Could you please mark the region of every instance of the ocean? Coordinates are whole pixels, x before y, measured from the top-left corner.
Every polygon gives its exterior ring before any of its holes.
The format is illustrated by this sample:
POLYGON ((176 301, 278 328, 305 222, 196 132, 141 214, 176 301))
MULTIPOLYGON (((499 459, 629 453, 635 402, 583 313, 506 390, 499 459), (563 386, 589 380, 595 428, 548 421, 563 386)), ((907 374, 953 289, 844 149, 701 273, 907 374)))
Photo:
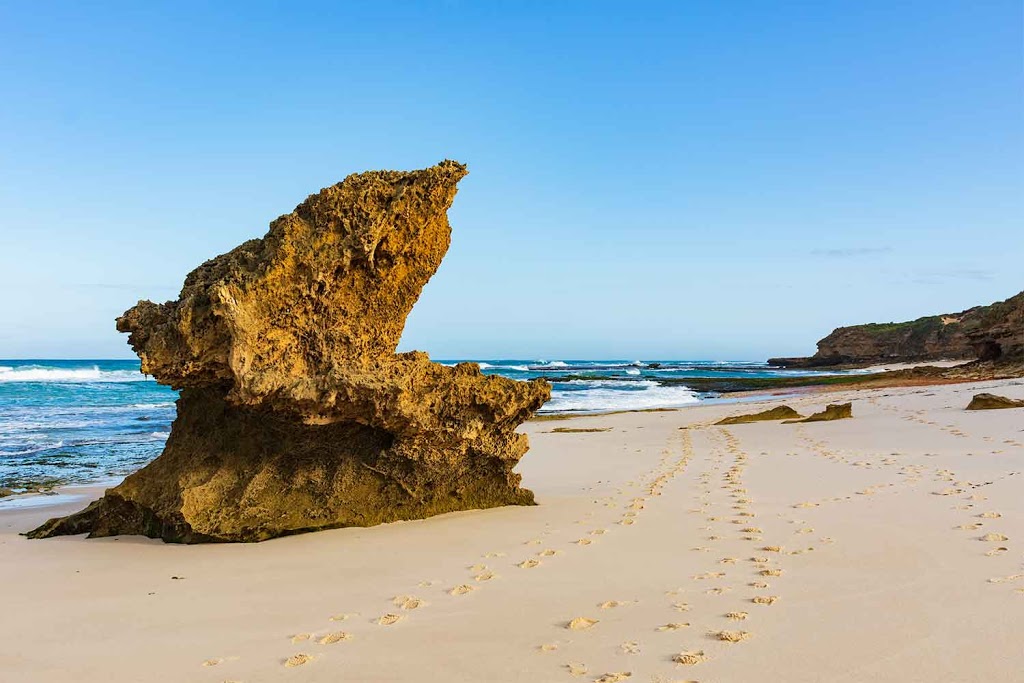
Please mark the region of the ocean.
MULTIPOLYGON (((68 483, 114 482, 149 462, 161 452, 175 414, 176 392, 140 373, 138 360, 0 360, 0 487, 17 491, 68 483)), ((685 386, 685 377, 755 377, 792 376, 795 371, 777 371, 758 361, 522 360, 477 360, 483 372, 520 380, 543 377, 553 381, 553 396, 540 412, 594 412, 679 407, 715 399, 715 395, 698 393, 685 386)), ((460 360, 441 360, 452 366, 460 360)))

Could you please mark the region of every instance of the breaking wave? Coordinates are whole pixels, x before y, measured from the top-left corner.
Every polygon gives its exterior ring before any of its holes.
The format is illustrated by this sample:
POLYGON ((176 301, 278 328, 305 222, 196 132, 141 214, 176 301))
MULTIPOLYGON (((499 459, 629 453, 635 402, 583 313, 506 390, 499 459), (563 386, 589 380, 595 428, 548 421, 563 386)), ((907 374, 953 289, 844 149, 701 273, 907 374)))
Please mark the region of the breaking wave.
POLYGON ((130 382, 153 381, 152 378, 134 370, 102 370, 97 366, 86 368, 60 368, 32 365, 15 367, 4 366, 0 367, 0 381, 5 383, 24 382, 90 383, 105 382, 130 382))

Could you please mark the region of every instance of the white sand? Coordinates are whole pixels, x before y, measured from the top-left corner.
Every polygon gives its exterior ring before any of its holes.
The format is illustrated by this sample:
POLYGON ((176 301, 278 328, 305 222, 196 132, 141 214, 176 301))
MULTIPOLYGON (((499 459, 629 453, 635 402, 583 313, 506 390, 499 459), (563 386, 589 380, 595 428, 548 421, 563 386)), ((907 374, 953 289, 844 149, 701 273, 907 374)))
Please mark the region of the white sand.
POLYGON ((854 400, 854 419, 831 423, 707 426, 722 415, 752 412, 778 403, 712 406, 528 424, 533 447, 521 464, 525 484, 536 492, 540 506, 452 514, 424 521, 307 534, 253 545, 175 546, 140 538, 26 540, 16 534, 82 504, 0 511, 0 679, 7 681, 324 681, 530 681, 594 681, 606 674, 632 672, 624 681, 787 682, 1021 681, 1024 655, 1024 410, 966 412, 962 409, 977 390, 1024 398, 1024 383, 1010 381, 806 395, 786 402, 806 414, 830 402, 854 400), (612 431, 580 434, 551 433, 553 427, 612 427, 612 431), (566 628, 577 617, 597 621, 588 628, 566 628), (978 540, 988 533, 1008 536, 1006 542, 978 540), (751 602, 757 596, 778 598, 772 605, 751 602), (388 626, 378 622, 388 614, 402 617, 388 626))

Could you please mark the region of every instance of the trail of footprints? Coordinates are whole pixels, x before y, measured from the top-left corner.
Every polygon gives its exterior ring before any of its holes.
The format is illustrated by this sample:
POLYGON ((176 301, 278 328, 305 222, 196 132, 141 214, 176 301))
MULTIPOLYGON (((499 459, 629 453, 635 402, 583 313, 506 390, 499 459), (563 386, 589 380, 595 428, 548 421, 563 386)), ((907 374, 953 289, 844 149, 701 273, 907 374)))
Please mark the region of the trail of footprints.
MULTIPOLYGON (((619 655, 633 655, 655 648, 656 661, 670 662, 682 668, 695 667, 728 653, 728 649, 755 637, 746 627, 756 612, 777 603, 781 598, 770 582, 786 574, 780 558, 812 551, 813 547, 788 550, 765 541, 765 532, 758 524, 753 501, 742 480, 749 459, 733 434, 722 427, 713 431, 700 430, 711 445, 708 458, 700 461, 704 470, 695 475, 697 505, 688 512, 702 518, 703 544, 690 549, 706 557, 704 570, 680 579, 686 587, 669 587, 663 591, 666 610, 681 615, 672 621, 643 624, 634 619, 627 622, 638 636, 619 644, 619 655), (713 622, 699 624, 686 620, 686 615, 698 601, 714 607, 713 622), (726 556, 714 549, 723 540, 739 540, 750 548, 740 557, 726 556)), ((595 672, 578 658, 563 664, 563 670, 571 676, 596 675, 595 681, 626 680, 632 677, 632 671, 595 672)), ((600 610, 592 618, 580 616, 565 623, 565 629, 581 631, 600 628, 600 610)), ((691 427, 683 441, 684 463, 691 460, 693 448, 689 434, 699 431, 691 427)), ((623 603, 611 601, 597 605, 598 610, 620 607, 623 603)), ((569 642, 562 648, 571 654, 574 642, 569 642)))
MULTIPOLYGON (((1011 552, 1011 539, 1000 527, 1001 513, 978 505, 988 499, 978 490, 1007 478, 1020 475, 1020 471, 1009 471, 985 481, 972 481, 964 479, 948 468, 927 468, 920 465, 920 471, 931 469, 933 482, 939 486, 932 494, 938 496, 954 498, 953 510, 963 512, 966 516, 963 523, 953 526, 954 531, 965 532, 965 540, 985 543, 986 550, 981 554, 986 557, 998 557, 1011 552)), ((877 396, 868 400, 884 410, 896 414, 909 421, 936 428, 957 437, 966 438, 971 436, 955 425, 949 424, 944 425, 927 418, 927 412, 922 410, 909 411, 881 402, 877 396)), ((989 578, 988 584, 1009 584, 1014 593, 1024 596, 1024 562, 1017 573, 989 578)), ((1024 449, 1024 444, 1014 439, 1003 439, 1002 445, 1024 449)), ((1006 453, 1004 447, 989 451, 993 457, 1006 453)), ((994 444, 995 438, 983 435, 982 440, 994 444)), ((969 451, 966 456, 977 455, 969 451)))
MULTIPOLYGON (((326 619, 330 623, 353 621, 351 630, 321 629, 287 636, 291 643, 327 648, 356 639, 356 631, 370 629, 365 637, 400 626, 431 603, 419 594, 429 593, 435 599, 468 599, 491 582, 515 576, 516 572, 538 570, 566 553, 581 551, 598 543, 618 527, 628 529, 637 523, 646 507, 694 460, 693 434, 699 434, 710 442, 709 457, 700 461, 706 468, 696 476, 697 500, 690 513, 703 516, 703 542, 690 550, 708 557, 705 570, 684 578, 690 587, 665 589, 665 607, 680 617, 638 628, 639 637, 621 642, 617 654, 627 657, 643 653, 649 638, 661 658, 685 669, 705 663, 755 636, 746 628, 758 611, 776 604, 781 598, 772 583, 787 574, 779 559, 814 551, 814 545, 792 549, 765 540, 765 532, 758 523, 753 500, 742 482, 749 457, 734 434, 724 427, 709 429, 710 424, 697 424, 681 431, 677 445, 669 443, 657 465, 637 480, 593 500, 594 507, 618 511, 619 517, 606 526, 592 524, 598 514, 589 511, 574 524, 593 527, 556 548, 548 538, 557 532, 549 528, 522 542, 523 551, 491 551, 480 558, 486 562, 467 563, 465 582, 448 584, 426 579, 407 593, 396 594, 383 613, 362 620, 357 613, 338 613, 326 619), (715 600, 721 596, 720 623, 696 625, 684 619, 694 600, 715 600), (722 556, 714 547, 723 539, 739 539, 750 547, 745 557, 722 556), (658 634, 672 634, 671 643, 658 634), (501 571, 490 565, 502 563, 501 571), (672 455, 676 447, 682 455, 672 455)), ((802 448, 819 458, 847 466, 895 471, 904 487, 919 485, 931 473, 933 481, 948 485, 936 494, 961 497, 955 508, 969 516, 956 530, 980 533, 968 537, 988 544, 987 557, 1009 552, 1009 537, 985 525, 1002 517, 998 511, 974 509, 985 497, 969 491, 985 484, 962 481, 948 470, 900 462, 899 452, 871 461, 853 459, 811 436, 804 425, 798 425, 795 432, 802 448)), ((627 607, 635 601, 608 600, 594 604, 594 615, 567 615, 562 631, 584 637, 589 630, 600 627, 602 613, 627 607)), ((591 676, 596 683, 614 683, 632 678, 632 671, 591 671, 585 663, 571 659, 559 667, 569 677, 591 676)), ((870 496, 898 485, 888 480, 842 497, 793 503, 792 508, 808 508, 870 496)), ((304 648, 278 661, 283 667, 302 667, 318 659, 317 649, 304 648)), ((537 645, 536 652, 570 655, 576 640, 559 638, 537 645)), ((1024 571, 988 579, 994 585, 1008 585, 1024 597, 1024 571)), ((942 426, 924 418, 922 413, 913 413, 903 418, 938 428, 960 437, 968 436, 952 425, 942 426)), ((796 537, 816 533, 800 519, 788 518, 796 537)), ((899 412, 871 397, 868 401, 886 410, 899 412)), ((216 666, 226 659, 209 659, 202 666, 216 666)), ((833 542, 828 536, 819 538, 824 545, 833 542)), ((1010 439, 1005 444, 1024 447, 1010 439)))
MULTIPOLYGON (((660 496, 665 484, 684 470, 692 452, 687 433, 680 437, 684 443, 683 456, 673 459, 670 448, 664 451, 658 465, 637 480, 627 482, 625 487, 617 488, 614 494, 595 498, 593 505, 621 510, 621 515, 606 527, 591 528, 582 535, 566 542, 567 550, 540 546, 550 545, 542 539, 556 532, 547 528, 537 536, 521 543, 529 550, 517 560, 511 551, 494 551, 485 553, 481 559, 493 562, 502 561, 515 571, 535 569, 567 552, 594 545, 607 534, 614 533, 614 526, 630 527, 635 524, 649 498, 660 496), (623 497, 629 498, 625 505, 620 502, 623 497)), ((431 603, 411 590, 409 594, 397 594, 381 614, 366 619, 358 613, 339 613, 329 616, 326 622, 351 622, 352 628, 346 631, 325 628, 287 635, 286 639, 294 645, 302 645, 303 649, 279 660, 279 664, 287 668, 302 667, 319 659, 318 646, 331 646, 356 640, 358 631, 369 625, 370 630, 359 637, 369 637, 409 622, 413 612, 429 607, 431 603), (318 649, 310 649, 308 645, 316 645, 318 649)), ((430 594, 440 593, 435 599, 465 599, 491 581, 501 580, 503 576, 487 563, 466 564, 466 582, 450 585, 432 580, 420 581, 416 587, 421 594, 429 589, 430 594)), ((581 526, 591 523, 596 514, 590 511, 574 523, 581 526)), ((626 605, 622 601, 607 601, 599 606, 602 610, 626 605)), ((557 644, 547 643, 538 646, 538 651, 549 652, 559 649, 557 644)), ((571 631, 588 628, 586 619, 574 621, 571 631)), ((216 666, 228 660, 217 658, 204 661, 202 667, 216 666)), ((639 645, 622 646, 632 653, 639 653, 639 645)))

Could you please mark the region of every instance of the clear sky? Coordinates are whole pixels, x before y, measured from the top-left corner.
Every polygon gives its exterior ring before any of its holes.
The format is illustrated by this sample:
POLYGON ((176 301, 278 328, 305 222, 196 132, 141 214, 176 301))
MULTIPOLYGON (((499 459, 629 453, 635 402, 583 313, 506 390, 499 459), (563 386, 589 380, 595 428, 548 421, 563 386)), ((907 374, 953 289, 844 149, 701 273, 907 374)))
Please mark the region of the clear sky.
POLYGON ((1002 299, 1024 288, 1024 65, 1020 0, 952 2, 624 2, 150 3, 0 2, 0 357, 132 357, 112 319, 139 299, 172 300, 189 269, 255 235, 311 193, 360 170, 421 168, 450 157, 470 165, 451 214, 453 247, 409 320, 402 348, 422 348, 438 358, 755 358, 810 353, 816 340, 840 324, 908 319, 1002 299))

